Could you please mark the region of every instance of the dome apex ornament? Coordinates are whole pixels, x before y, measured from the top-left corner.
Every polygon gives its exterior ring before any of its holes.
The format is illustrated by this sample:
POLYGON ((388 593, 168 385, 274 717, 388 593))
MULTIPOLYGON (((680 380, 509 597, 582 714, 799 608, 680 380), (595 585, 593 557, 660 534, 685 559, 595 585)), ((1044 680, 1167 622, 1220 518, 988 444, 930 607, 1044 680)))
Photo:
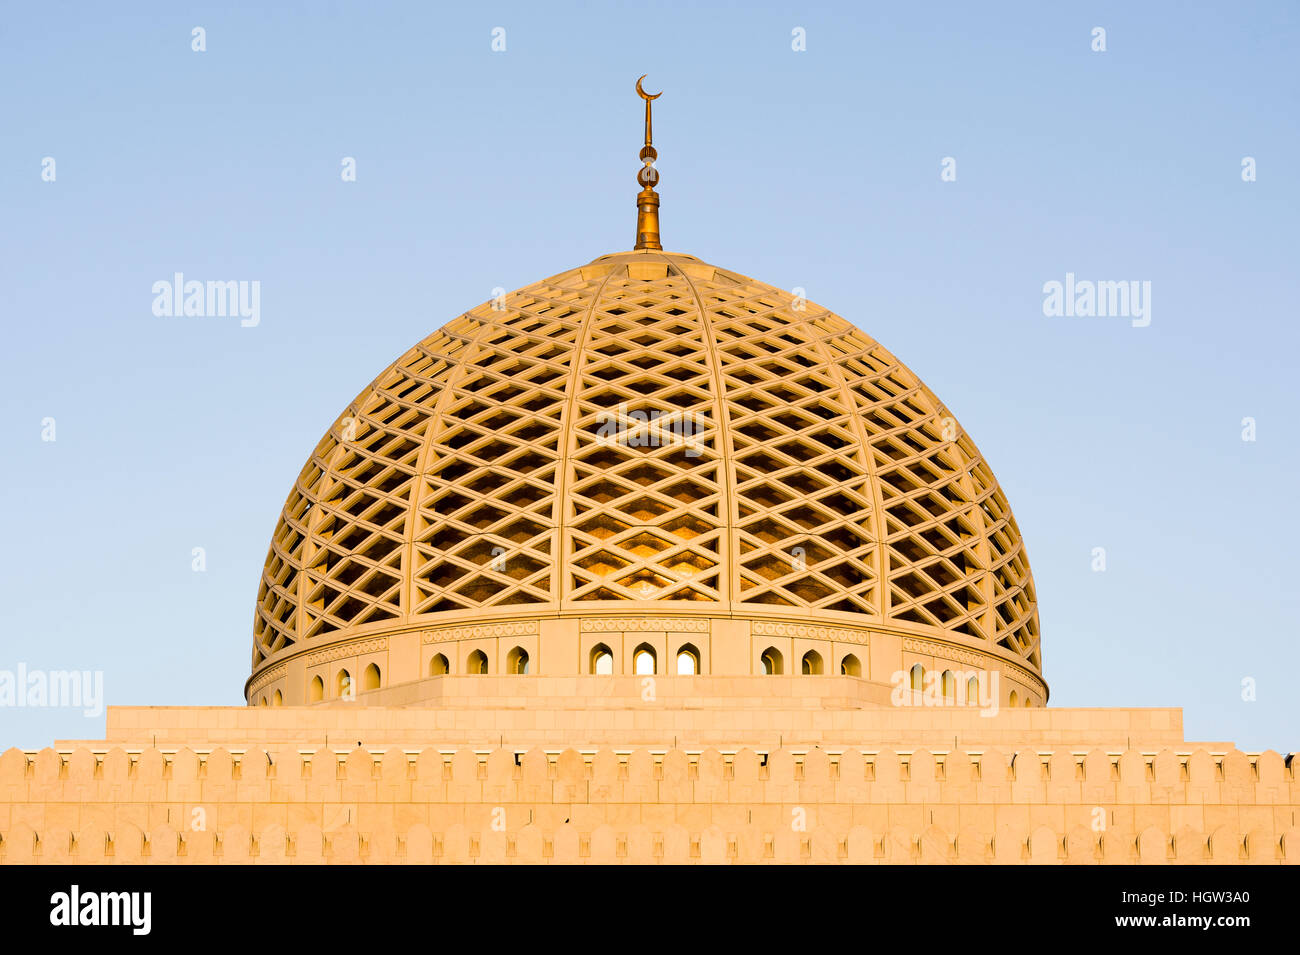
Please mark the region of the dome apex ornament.
POLYGON ((654 189, 660 177, 654 166, 657 153, 652 143, 652 102, 663 93, 647 94, 642 85, 644 74, 636 81, 636 91, 645 102, 645 141, 639 155, 644 165, 637 175, 637 183, 643 187, 638 196, 638 215, 635 250, 662 250, 659 234, 659 221, 658 216, 659 198, 654 189))

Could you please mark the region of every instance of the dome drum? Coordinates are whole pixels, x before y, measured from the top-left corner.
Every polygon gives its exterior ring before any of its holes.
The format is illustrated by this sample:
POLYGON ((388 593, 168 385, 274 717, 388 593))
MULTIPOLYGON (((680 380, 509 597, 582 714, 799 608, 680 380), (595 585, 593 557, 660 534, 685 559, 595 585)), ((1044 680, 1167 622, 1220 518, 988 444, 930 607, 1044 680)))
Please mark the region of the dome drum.
MULTIPOLYGON (((382 686, 402 688, 437 676, 521 675, 511 661, 521 653, 528 662, 527 675, 599 679, 604 675, 767 677, 852 676, 872 686, 861 698, 880 704, 889 703, 899 686, 911 690, 913 668, 920 665, 941 696, 944 672, 965 686, 972 676, 993 682, 984 690, 1006 707, 1014 690, 1018 705, 1045 705, 1048 689, 1042 678, 1007 651, 993 651, 976 641, 959 642, 950 634, 919 627, 865 625, 842 614, 811 614, 797 620, 777 615, 729 615, 716 611, 686 615, 645 606, 618 614, 573 612, 553 617, 514 617, 450 616, 437 628, 352 636, 329 644, 327 649, 286 653, 249 680, 245 693, 254 705, 284 704, 326 702, 346 697, 382 705, 393 697, 367 694, 358 679, 372 665, 382 676, 382 686), (639 649, 650 650, 652 665, 638 670, 636 655, 639 649), (820 664, 810 671, 800 665, 811 654, 820 664), (774 650, 778 666, 771 668, 765 657, 774 650), (610 655, 606 666, 597 662, 600 652, 610 655), (317 680, 320 690, 314 696, 309 689, 317 680)), ((935 700, 932 705, 955 705, 953 700, 935 700)), ((770 693, 760 685, 748 695, 770 693)))

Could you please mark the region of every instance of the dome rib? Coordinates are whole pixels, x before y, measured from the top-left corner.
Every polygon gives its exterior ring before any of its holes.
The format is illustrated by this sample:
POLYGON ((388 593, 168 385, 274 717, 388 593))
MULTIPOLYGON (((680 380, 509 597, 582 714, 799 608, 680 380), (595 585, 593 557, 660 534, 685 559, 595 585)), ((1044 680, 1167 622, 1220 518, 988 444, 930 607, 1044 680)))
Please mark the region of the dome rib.
MULTIPOLYGON (((714 403, 718 434, 718 460, 722 478, 722 494, 725 507, 725 530, 720 542, 720 562, 725 574, 725 583, 720 582, 719 590, 728 601, 740 601, 739 554, 739 515, 737 506, 735 462, 736 450, 730 427, 730 407, 727 401, 728 387, 717 353, 717 342, 709 316, 709 312, 697 287, 685 270, 676 268, 693 294, 701 319, 702 335, 709 361, 715 397, 714 403)), ((658 258, 674 268, 670 258, 660 254, 658 258)))
POLYGON ((438 439, 445 429, 445 413, 455 396, 455 390, 465 379, 469 358, 477 355, 480 341, 491 327, 489 323, 478 321, 467 312, 461 317, 477 325, 472 337, 466 338, 460 352, 460 357, 448 376, 447 384, 440 392, 425 433, 423 445, 419 456, 412 494, 412 505, 408 509, 404 534, 402 611, 405 620, 415 617, 415 569, 417 565, 415 542, 415 531, 420 509, 418 505, 420 493, 427 487, 428 466, 438 439))
MULTIPOLYGON (((876 576, 875 609, 882 621, 888 615, 888 569, 885 565, 886 550, 883 531, 883 500, 873 452, 862 420, 863 410, 846 377, 838 359, 831 352, 826 337, 818 334, 815 326, 808 318, 803 321, 812 331, 811 336, 839 384, 844 403, 850 410, 850 419, 858 439, 857 452, 867 473, 872 500, 869 522, 869 532, 873 545, 873 560, 876 576)), ((835 315, 824 308, 820 316, 833 323, 835 315)), ((833 337, 844 336, 842 331, 833 337)))
MULTIPOLYGON (((566 390, 565 404, 561 416, 561 443, 553 514, 557 529, 555 538, 558 555, 567 555, 573 551, 571 538, 572 522, 569 517, 570 489, 573 485, 575 455, 578 439, 574 424, 579 392, 582 386, 583 360, 595 315, 607 287, 617 272, 611 269, 603 278, 593 295, 579 330, 579 334, 570 358, 570 370, 566 390)), ((566 571, 566 562, 561 559, 554 562, 552 592, 558 601, 563 602, 570 589, 566 571)))
MULTIPOLYGON (((977 543, 977 554, 982 570, 978 580, 978 589, 984 606, 976 618, 977 626, 984 638, 991 639, 997 630, 994 621, 993 581, 991 573, 992 554, 988 516, 983 507, 983 498, 975 486, 973 471, 983 464, 981 455, 971 459, 954 439, 954 446, 962 452, 965 459, 961 481, 972 502, 970 510, 972 520, 979 523, 980 533, 977 543)), ((946 406, 939 404, 941 414, 948 412, 946 406)), ((950 413, 946 416, 956 420, 950 413)))

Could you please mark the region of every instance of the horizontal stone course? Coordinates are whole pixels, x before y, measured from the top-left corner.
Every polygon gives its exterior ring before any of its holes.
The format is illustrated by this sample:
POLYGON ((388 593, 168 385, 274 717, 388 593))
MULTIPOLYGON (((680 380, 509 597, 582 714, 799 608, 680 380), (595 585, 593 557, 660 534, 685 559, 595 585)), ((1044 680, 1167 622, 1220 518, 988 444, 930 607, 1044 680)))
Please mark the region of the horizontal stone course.
POLYGON ((0 862, 339 862, 688 862, 1232 862, 1296 863, 1300 836, 1292 822, 1300 796, 1294 771, 1277 753, 1138 751, 1082 753, 989 747, 943 751, 878 749, 667 750, 476 750, 256 747, 235 751, 219 745, 210 751, 142 749, 7 751, 0 756, 0 862))
POLYGON ((517 677, 449 678, 442 694, 398 707, 374 699, 301 707, 110 707, 105 739, 0 753, 0 862, 351 863, 671 863, 675 862, 842 863, 1295 863, 1300 855, 1300 789, 1293 762, 1276 752, 1242 753, 1229 744, 1183 741, 1181 710, 1010 708, 986 717, 977 709, 880 706, 860 701, 834 677, 810 680, 658 678, 655 699, 643 700, 639 678, 565 678, 522 702, 508 694, 517 677))

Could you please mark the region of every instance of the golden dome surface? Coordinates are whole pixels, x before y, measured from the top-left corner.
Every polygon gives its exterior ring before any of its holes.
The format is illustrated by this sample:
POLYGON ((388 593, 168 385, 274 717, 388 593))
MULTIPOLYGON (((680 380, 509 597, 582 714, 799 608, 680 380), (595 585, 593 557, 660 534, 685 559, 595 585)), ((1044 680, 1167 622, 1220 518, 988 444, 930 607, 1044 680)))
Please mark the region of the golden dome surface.
MULTIPOLYGON (((645 250, 605 256, 474 308, 416 344, 362 391, 318 444, 293 485, 271 542, 258 595, 249 697, 287 672, 281 663, 308 654, 307 664, 346 655, 348 645, 396 634, 490 622, 621 615, 752 619, 771 629, 782 621, 831 627, 834 634, 883 633, 950 649, 950 659, 1002 661, 1043 699, 1037 609, 1026 551, 1005 497, 977 448, 931 391, 881 345, 832 312, 761 282, 684 255, 645 250)), ((294 686, 289 701, 308 698, 294 686)))

